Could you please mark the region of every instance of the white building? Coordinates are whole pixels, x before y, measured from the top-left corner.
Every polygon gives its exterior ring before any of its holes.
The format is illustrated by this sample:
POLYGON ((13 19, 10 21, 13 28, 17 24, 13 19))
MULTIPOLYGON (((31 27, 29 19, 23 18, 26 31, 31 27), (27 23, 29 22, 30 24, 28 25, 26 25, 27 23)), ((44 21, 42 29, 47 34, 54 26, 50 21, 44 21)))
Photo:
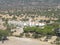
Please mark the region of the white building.
POLYGON ((9 26, 11 24, 23 27, 26 26, 44 26, 45 24, 45 23, 33 22, 28 21, 26 22, 20 21, 16 21, 12 20, 14 21, 8 21, 9 26))

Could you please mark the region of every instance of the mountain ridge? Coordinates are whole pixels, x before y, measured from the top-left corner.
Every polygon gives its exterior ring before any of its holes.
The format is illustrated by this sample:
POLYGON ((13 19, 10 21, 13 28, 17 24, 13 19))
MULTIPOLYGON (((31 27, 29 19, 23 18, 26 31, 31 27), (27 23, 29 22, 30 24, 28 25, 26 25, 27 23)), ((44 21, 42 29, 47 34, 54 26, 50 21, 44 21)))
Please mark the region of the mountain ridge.
POLYGON ((15 8, 26 7, 42 7, 40 8, 45 7, 43 8, 48 7, 54 7, 58 5, 59 3, 60 5, 60 0, 0 0, 0 8, 13 8, 17 7, 15 8))

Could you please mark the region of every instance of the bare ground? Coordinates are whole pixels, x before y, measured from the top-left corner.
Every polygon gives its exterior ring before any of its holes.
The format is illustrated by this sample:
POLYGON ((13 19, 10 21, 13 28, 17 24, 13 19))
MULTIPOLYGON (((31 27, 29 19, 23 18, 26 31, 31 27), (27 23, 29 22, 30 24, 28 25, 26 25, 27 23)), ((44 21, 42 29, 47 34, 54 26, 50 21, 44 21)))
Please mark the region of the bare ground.
POLYGON ((0 42, 0 45, 53 45, 55 44, 51 44, 47 42, 42 42, 38 40, 28 38, 24 38, 12 37, 7 37, 10 39, 4 42, 5 43, 0 42))

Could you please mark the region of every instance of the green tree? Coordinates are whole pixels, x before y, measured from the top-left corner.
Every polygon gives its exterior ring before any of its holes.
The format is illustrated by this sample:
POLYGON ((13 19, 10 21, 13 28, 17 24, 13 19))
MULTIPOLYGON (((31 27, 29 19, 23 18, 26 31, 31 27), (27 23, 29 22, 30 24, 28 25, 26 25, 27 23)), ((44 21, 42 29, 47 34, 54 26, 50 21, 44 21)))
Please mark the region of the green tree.
POLYGON ((7 36, 5 37, 9 36, 9 32, 6 30, 0 30, 0 40, 2 40, 2 37, 7 36))

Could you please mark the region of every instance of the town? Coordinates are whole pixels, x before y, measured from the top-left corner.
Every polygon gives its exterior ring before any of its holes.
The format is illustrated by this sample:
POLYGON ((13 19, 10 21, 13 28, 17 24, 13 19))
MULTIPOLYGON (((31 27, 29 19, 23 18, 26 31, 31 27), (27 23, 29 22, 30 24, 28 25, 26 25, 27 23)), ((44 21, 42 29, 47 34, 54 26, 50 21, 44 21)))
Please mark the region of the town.
MULTIPOLYGON (((0 5, 3 8, 0 8, 0 45, 60 45, 60 5, 55 4, 57 3, 52 3, 50 6, 50 2, 48 3, 45 2, 45 3, 42 1, 40 1, 39 0, 35 2, 33 1, 29 2, 31 3, 26 4, 28 2, 21 1, 23 2, 22 3, 23 4, 17 3, 20 4, 20 5, 22 7, 18 7, 18 5, 17 5, 18 4, 13 3, 14 4, 17 6, 15 7, 11 6, 12 4, 7 6, 6 5, 7 4, 3 4, 5 5, 5 6, 0 5), (38 5, 37 6, 37 7, 34 6, 38 5), (25 6, 26 6, 27 7, 23 7, 25 6), (25 4, 25 5, 24 5, 24 2, 25 4), (39 5, 38 3, 39 2, 39 5)), ((0 1, 2 2, 5 3, 3 2, 5 1, 0 1)), ((8 0, 7 2, 9 2, 8 0)), ((13 0, 12 2, 14 2, 13 0)), ((20 1, 16 1, 18 2, 20 1)))

